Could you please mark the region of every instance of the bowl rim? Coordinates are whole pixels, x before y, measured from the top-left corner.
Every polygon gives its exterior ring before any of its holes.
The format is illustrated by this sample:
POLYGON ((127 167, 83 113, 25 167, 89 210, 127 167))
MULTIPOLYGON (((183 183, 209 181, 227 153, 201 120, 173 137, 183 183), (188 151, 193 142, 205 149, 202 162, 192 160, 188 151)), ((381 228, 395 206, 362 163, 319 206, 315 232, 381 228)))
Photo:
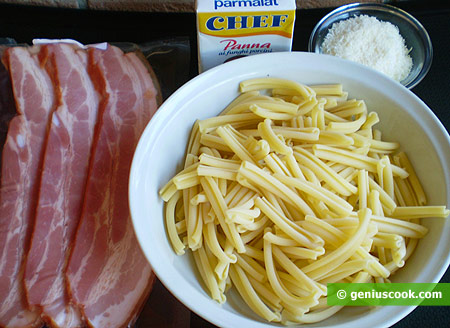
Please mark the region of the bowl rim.
POLYGON ((419 20, 405 10, 389 4, 377 3, 353 3, 338 7, 330 12, 320 19, 311 32, 308 44, 308 52, 321 53, 316 51, 316 47, 318 32, 326 21, 335 16, 345 13, 350 13, 356 10, 361 10, 368 9, 381 12, 385 12, 404 18, 408 23, 416 28, 425 45, 425 59, 422 68, 418 73, 416 77, 407 84, 400 83, 409 89, 413 88, 422 81, 429 71, 432 65, 433 59, 433 48, 430 36, 425 28, 419 20))
MULTIPOLYGON (((287 52, 285 53, 272 53, 256 55, 243 58, 217 66, 195 77, 186 83, 164 102, 147 126, 139 142, 133 161, 130 174, 130 180, 128 193, 130 201, 130 209, 134 229, 141 248, 145 256, 150 264, 154 264, 149 259, 149 254, 145 252, 142 244, 144 236, 140 230, 134 217, 137 216, 137 208, 138 204, 136 198, 132 196, 137 183, 142 183, 138 177, 138 171, 139 161, 143 161, 144 157, 141 150, 147 145, 143 144, 149 142, 148 137, 157 135, 153 128, 158 128, 169 114, 163 109, 173 103, 177 104, 176 99, 186 91, 192 89, 195 84, 216 74, 220 71, 229 71, 234 65, 243 64, 264 58, 274 57, 282 60, 286 56, 298 56, 296 59, 300 62, 309 56, 322 56, 342 66, 357 66, 366 73, 384 82, 388 87, 391 86, 399 91, 399 96, 415 103, 422 108, 430 119, 430 124, 434 124, 439 132, 435 131, 431 134, 438 133, 442 133, 441 137, 450 145, 450 138, 446 129, 429 107, 418 97, 408 89, 379 72, 372 70, 360 64, 347 61, 337 57, 321 54, 302 52, 287 52), (307 56, 302 59, 301 56, 307 56)), ((207 311, 201 312, 196 305, 187 301, 188 297, 185 291, 181 290, 174 290, 171 285, 171 277, 162 275, 168 270, 161 268, 162 263, 151 267, 156 275, 167 289, 182 303, 191 310, 208 321, 218 326, 231 327, 230 321, 238 315, 225 310, 226 315, 224 318, 223 313, 208 313, 207 311)), ((417 307, 415 306, 405 306, 397 310, 394 315, 389 317, 387 321, 383 323, 389 326, 394 324, 405 317, 417 307)), ((449 265, 450 261, 450 254, 443 261, 442 265, 434 277, 432 282, 438 282, 442 277, 449 265)), ((239 322, 244 323, 254 323, 256 327, 268 327, 270 323, 253 322, 251 318, 242 316, 239 322)), ((209 304, 201 304, 207 309, 212 309, 209 304)), ((347 325, 341 323, 336 326, 343 328, 347 325)), ((151 255, 154 261, 159 255, 151 255)), ((258 76, 264 76, 265 72, 261 72, 258 76)), ((350 323, 350 326, 354 327, 354 323, 350 323)), ((162 261, 158 258, 158 263, 162 261)), ((187 286, 188 289, 192 287, 187 286)))

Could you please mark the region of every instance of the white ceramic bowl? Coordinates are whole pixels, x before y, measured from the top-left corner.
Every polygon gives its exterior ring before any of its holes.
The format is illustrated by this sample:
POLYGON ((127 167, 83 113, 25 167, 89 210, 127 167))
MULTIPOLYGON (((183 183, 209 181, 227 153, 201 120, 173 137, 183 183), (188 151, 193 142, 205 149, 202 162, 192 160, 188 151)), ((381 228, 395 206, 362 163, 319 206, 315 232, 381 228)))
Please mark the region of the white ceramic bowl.
MULTIPOLYGON (((291 79, 308 84, 331 83, 342 83, 351 96, 365 100, 370 111, 377 111, 381 121, 377 126, 383 133, 385 139, 399 141, 409 156, 423 184, 431 204, 450 204, 450 139, 444 128, 429 108, 408 89, 381 74, 357 64, 334 57, 312 53, 274 53, 247 57, 230 62, 209 70, 190 81, 173 94, 161 107, 151 121, 143 134, 136 151, 131 171, 129 194, 131 212, 136 233, 144 253, 159 279, 180 301, 203 318, 220 327, 266 327, 279 325, 265 322, 252 312, 235 292, 228 292, 226 304, 220 305, 211 299, 200 282, 190 252, 182 256, 177 256, 172 249, 167 237, 163 217, 163 201, 159 198, 158 191, 182 166, 189 133, 195 120, 217 115, 238 93, 238 83, 245 79, 270 76, 291 79)), ((438 282, 447 268, 450 258, 450 221, 442 219, 425 219, 424 224, 430 229, 428 234, 419 244, 414 254, 392 278, 393 282, 438 282)), ((367 325, 390 326, 411 312, 415 307, 348 307, 325 321, 309 326, 332 327, 359 327, 367 325)))

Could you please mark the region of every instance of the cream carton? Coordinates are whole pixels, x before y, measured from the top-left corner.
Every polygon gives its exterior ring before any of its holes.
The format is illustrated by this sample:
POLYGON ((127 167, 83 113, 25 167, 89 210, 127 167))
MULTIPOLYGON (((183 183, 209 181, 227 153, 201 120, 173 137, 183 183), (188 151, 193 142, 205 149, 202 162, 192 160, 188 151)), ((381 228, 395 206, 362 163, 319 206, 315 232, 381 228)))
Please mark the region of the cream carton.
POLYGON ((290 51, 292 47, 292 39, 295 20, 296 0, 243 0, 239 1, 215 0, 196 0, 199 72, 201 72, 228 61, 245 56, 271 52, 290 51))

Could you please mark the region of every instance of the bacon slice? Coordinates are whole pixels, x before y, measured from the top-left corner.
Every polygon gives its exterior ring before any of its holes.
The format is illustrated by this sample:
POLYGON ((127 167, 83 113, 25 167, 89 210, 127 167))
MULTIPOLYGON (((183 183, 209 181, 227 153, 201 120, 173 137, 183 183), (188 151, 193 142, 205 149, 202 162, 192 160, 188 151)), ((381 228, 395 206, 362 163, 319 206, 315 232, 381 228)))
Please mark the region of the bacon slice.
POLYGON ((41 307, 44 319, 54 327, 79 327, 83 325, 78 308, 70 304, 66 288, 65 271, 71 247, 81 214, 95 125, 97 121, 99 99, 87 71, 87 53, 78 47, 67 44, 60 43, 43 46, 39 57, 42 65, 48 72, 53 82, 58 100, 57 110, 53 113, 44 156, 40 189, 34 228, 26 265, 24 278, 29 305, 41 307))
POLYGON ((45 71, 40 68, 36 54, 30 54, 37 48, 27 49, 20 47, 16 47, 5 50, 4 61, 10 73, 18 115, 10 121, 6 142, 3 149, 0 195, 0 325, 8 327, 20 327, 37 326, 42 323, 38 311, 28 311, 23 286, 23 280, 24 258, 29 246, 30 237, 33 224, 39 184, 40 170, 42 166, 42 152, 46 138, 49 122, 54 106, 54 96, 52 83, 45 71))
POLYGON ((120 327, 131 325, 135 320, 152 287, 154 276, 137 242, 133 229, 129 212, 127 192, 129 175, 133 154, 139 138, 150 117, 157 109, 156 90, 145 67, 135 57, 133 53, 125 55, 117 47, 109 46, 106 51, 90 49, 89 53, 92 64, 90 71, 91 77, 102 97, 100 108, 100 119, 90 166, 83 211, 66 274, 72 299, 80 308, 89 326, 94 327, 120 327))

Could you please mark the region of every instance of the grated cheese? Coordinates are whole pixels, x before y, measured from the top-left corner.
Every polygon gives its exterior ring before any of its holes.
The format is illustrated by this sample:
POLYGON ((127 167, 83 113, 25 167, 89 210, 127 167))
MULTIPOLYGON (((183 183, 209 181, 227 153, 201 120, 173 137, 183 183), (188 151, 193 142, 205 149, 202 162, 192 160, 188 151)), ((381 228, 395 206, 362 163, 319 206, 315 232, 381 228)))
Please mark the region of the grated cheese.
POLYGON ((322 52, 366 65, 383 73, 397 81, 403 81, 408 75, 412 66, 412 60, 403 38, 399 32, 398 27, 388 22, 381 21, 374 17, 365 15, 360 15, 340 22, 334 23, 326 36, 322 45, 322 52))

